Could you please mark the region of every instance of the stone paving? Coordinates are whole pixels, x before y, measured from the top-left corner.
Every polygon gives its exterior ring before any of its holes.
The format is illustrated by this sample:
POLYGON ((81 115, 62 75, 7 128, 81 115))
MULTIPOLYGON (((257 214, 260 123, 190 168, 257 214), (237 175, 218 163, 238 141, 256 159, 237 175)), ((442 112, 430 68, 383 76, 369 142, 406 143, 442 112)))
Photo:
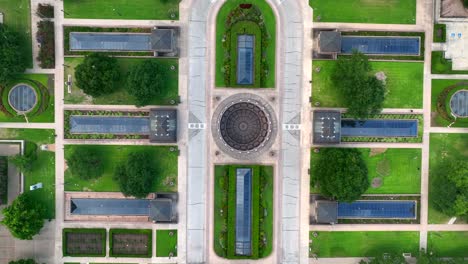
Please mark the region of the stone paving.
MULTIPOLYGON (((55 123, 0 123, 0 128, 26 128, 55 129, 57 136, 55 144, 56 166, 56 220, 47 223, 41 234, 32 241, 16 241, 0 225, 0 264, 21 257, 34 257, 39 261, 47 263, 86 262, 192 263, 357 263, 361 258, 327 259, 308 259, 308 230, 334 231, 341 230, 358 230, 362 231, 381 230, 412 230, 421 232, 420 248, 427 247, 427 231, 468 231, 468 225, 431 225, 427 223, 429 133, 468 133, 468 128, 435 128, 430 126, 431 79, 468 79, 468 75, 435 75, 430 73, 430 48, 426 48, 426 59, 424 69, 424 109, 384 109, 384 112, 411 113, 424 114, 424 130, 423 143, 407 144, 399 143, 391 144, 393 148, 422 148, 421 185, 421 225, 355 225, 309 226, 309 179, 308 172, 311 141, 311 109, 308 99, 310 93, 312 40, 310 34, 312 28, 332 28, 357 30, 426 31, 426 46, 438 50, 449 49, 447 56, 454 57, 454 68, 465 67, 468 62, 464 61, 463 40, 468 34, 465 27, 448 27, 448 45, 432 45, 433 0, 417 0, 417 23, 412 25, 357 24, 337 23, 312 23, 312 11, 306 2, 268 0, 276 16, 277 28, 276 90, 265 92, 266 98, 274 96, 277 103, 273 106, 278 118, 278 138, 271 148, 275 153, 250 162, 275 165, 274 214, 274 245, 273 254, 265 259, 253 261, 232 261, 219 258, 213 253, 212 240, 213 165, 217 163, 237 163, 235 159, 222 154, 213 158, 216 148, 209 129, 214 105, 211 99, 218 95, 228 96, 238 92, 251 92, 247 89, 214 90, 214 23, 216 15, 224 0, 183 0, 180 5, 180 21, 93 19, 64 19, 63 2, 56 0, 31 0, 32 6, 40 2, 53 4, 55 8, 56 69, 40 70, 35 59, 33 69, 28 69, 27 73, 44 73, 55 74, 55 123), (181 102, 179 106, 180 124, 190 124, 181 133, 179 167, 180 223, 167 225, 144 223, 131 223, 129 219, 106 222, 96 219, 85 221, 67 221, 67 210, 66 202, 70 195, 64 192, 64 144, 149 144, 143 141, 83 141, 77 142, 63 139, 63 109, 106 109, 110 107, 117 109, 136 109, 132 106, 64 105, 63 98, 63 25, 98 26, 112 26, 116 27, 133 26, 180 25, 182 34, 179 79, 181 102), (127 258, 78 258, 62 257, 61 229, 65 227, 83 227, 124 228, 179 229, 178 258, 131 259, 127 258), (455 38, 450 40, 451 31, 456 33, 455 38), (450 52, 457 49, 462 51, 455 54, 450 52), (298 126, 299 130, 289 129, 298 126), (458 38, 459 31, 463 35, 458 38)), ((338 147, 388 147, 383 143, 345 143, 338 147)), ((35 8, 31 8, 33 34, 36 29, 37 18, 35 8)), ((35 58, 38 51, 36 42, 33 36, 33 53, 35 58)))

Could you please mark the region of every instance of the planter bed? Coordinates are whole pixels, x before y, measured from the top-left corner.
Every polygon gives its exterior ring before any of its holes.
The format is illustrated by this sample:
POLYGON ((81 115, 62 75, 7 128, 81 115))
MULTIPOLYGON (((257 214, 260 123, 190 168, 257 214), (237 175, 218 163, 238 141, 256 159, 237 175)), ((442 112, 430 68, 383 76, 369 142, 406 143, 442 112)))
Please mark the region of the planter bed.
POLYGON ((110 249, 109 253, 110 257, 131 257, 152 258, 152 229, 110 229, 109 233, 110 249))
POLYGON ((78 229, 68 228, 62 230, 63 256, 84 257, 102 257, 106 256, 106 229, 78 229))

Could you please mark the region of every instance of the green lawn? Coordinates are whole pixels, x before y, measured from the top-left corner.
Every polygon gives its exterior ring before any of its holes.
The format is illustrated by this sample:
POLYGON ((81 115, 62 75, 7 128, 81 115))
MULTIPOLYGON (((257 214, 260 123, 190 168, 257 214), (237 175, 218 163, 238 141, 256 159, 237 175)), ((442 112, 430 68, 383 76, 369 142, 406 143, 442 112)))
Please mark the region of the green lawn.
POLYGON ((436 24, 435 23, 434 28, 433 42, 438 43, 442 43, 446 42, 446 25, 444 24, 436 24))
MULTIPOLYGON (((54 122, 54 86, 53 75, 41 74, 21 74, 17 76, 17 81, 15 81, 13 85, 19 83, 23 80, 31 80, 39 82, 43 85, 48 88, 49 92, 49 98, 48 105, 47 109, 43 112, 39 114, 31 116, 27 116, 29 122, 54 122)), ((12 116, 8 116, 4 113, 0 111, 0 122, 27 122, 23 115, 12 116)), ((42 102, 38 101, 38 105, 42 102)), ((7 98, 4 99, 8 100, 7 98)))
MULTIPOLYGON (((375 72, 383 71, 387 75, 386 84, 387 92, 383 106, 385 108, 422 108, 423 84, 423 63, 417 62, 384 62, 370 61, 374 73, 375 72)), ((342 107, 345 103, 345 99, 341 98, 338 91, 332 83, 331 76, 337 61, 323 60, 313 60, 312 102, 315 107, 318 101, 321 107, 342 107), (316 67, 320 67, 320 72, 316 72, 316 67)))
MULTIPOLYGON (((421 149, 402 149, 398 148, 392 149, 387 149, 383 152, 378 154, 376 149, 372 154, 370 148, 360 148, 363 158, 368 168, 370 182, 377 177, 381 177, 383 180, 383 184, 377 188, 370 187, 366 192, 366 194, 420 194, 420 183, 421 149)), ((312 150, 311 155, 311 171, 313 171, 317 163, 320 153, 314 153, 312 150)), ((311 193, 319 193, 320 190, 311 186, 311 193)))
POLYGON ((156 257, 169 257, 171 252, 173 254, 172 257, 176 257, 177 255, 177 230, 156 230, 156 257), (170 234, 172 231, 173 235, 171 236, 170 234))
POLYGON ((254 4, 260 8, 266 22, 266 27, 268 32, 271 37, 266 51, 266 55, 269 72, 265 88, 271 88, 275 87, 275 66, 276 44, 275 45, 276 37, 276 18, 269 4, 263 0, 229 0, 231 1, 226 1, 219 11, 217 16, 216 25, 216 61, 215 84, 216 87, 230 87, 224 81, 224 75, 222 71, 224 63, 224 57, 223 38, 225 31, 225 24, 227 17, 232 10, 240 4, 254 4))
POLYGON ((47 151, 40 151, 40 144, 54 144, 54 130, 28 129, 0 129, 0 139, 16 139, 25 140, 25 153, 30 153, 35 151, 37 155, 37 159, 33 162, 31 171, 24 174, 24 192, 31 192, 35 200, 43 203, 46 208, 46 218, 51 219, 55 218, 55 153, 47 151), (43 182, 43 188, 32 191, 29 191, 29 186, 40 182, 43 182))
POLYGON ((314 17, 314 21, 327 22, 339 22, 362 23, 395 24, 416 24, 416 0, 332 0, 309 0, 309 4, 313 9, 314 17))
POLYGON ((433 51, 431 57, 432 55, 431 66, 431 72, 434 74, 468 74, 468 71, 462 71, 452 70, 452 61, 450 60, 445 59, 443 51, 433 51))
MULTIPOLYGON (((446 87, 457 84, 461 82, 468 82, 468 80, 461 80, 439 79, 432 79, 431 98, 431 117, 432 115, 431 124, 433 126, 439 126, 444 127, 449 126, 451 122, 443 118, 438 114, 437 109, 437 97, 446 87)), ((468 127, 468 118, 462 119, 458 118, 455 123, 450 126, 452 127, 468 127)), ((467 87, 466 89, 468 89, 468 85, 467 87)))
POLYGON ((428 252, 432 252, 435 256, 442 257, 468 257, 468 232, 428 232, 428 252))
MULTIPOLYGON (((120 87, 113 93, 93 98, 83 93, 81 89, 74 84, 72 86, 72 93, 69 95, 66 85, 64 91, 65 103, 74 104, 89 104, 106 105, 110 104, 115 105, 135 105, 135 99, 127 93, 125 88, 126 84, 126 77, 131 68, 135 65, 142 62, 145 59, 137 58, 116 58, 120 67, 121 77, 119 81, 120 87)), ((165 91, 151 102, 151 105, 170 105, 171 100, 178 102, 179 93, 178 92, 178 59, 158 59, 156 61, 168 69, 168 76, 164 77, 165 91), (169 69, 171 66, 175 66, 174 70, 169 69)), ((75 67, 81 63, 84 59, 83 57, 67 57, 65 60, 65 66, 64 81, 67 81, 68 75, 72 75, 72 84, 75 79, 74 72, 75 67)))
MULTIPOLYGON (((435 170, 439 163, 446 160, 459 159, 468 160, 468 148, 465 146, 468 146, 468 134, 434 134, 434 133, 430 135, 430 158, 429 160, 430 172, 435 170)), ((436 210, 432 204, 431 199, 431 189, 438 187, 433 184, 433 178, 430 173, 429 182, 429 224, 446 224, 450 220, 451 216, 444 215, 436 210)))
POLYGON ((214 209, 214 250, 218 256, 230 259, 239 259, 247 257, 237 256, 234 253, 235 220, 236 186, 235 169, 239 167, 250 167, 254 169, 252 183, 252 255, 251 259, 258 258, 263 258, 271 254, 273 246, 273 184, 274 180, 273 175, 273 167, 269 166, 247 165, 219 165, 215 167, 215 184, 214 188, 215 192, 214 209), (261 234, 265 234, 266 244, 263 248, 261 244, 261 234), (263 193, 260 189, 263 176, 265 180, 263 193), (261 214, 266 211, 262 225, 261 221, 261 214), (265 207, 265 211, 260 208, 265 207), (263 199, 258 198, 263 196, 263 199))
POLYGON ((0 12, 2 12, 4 17, 4 24, 8 26, 11 29, 19 33, 20 35, 21 46, 21 50, 24 55, 26 59, 28 68, 32 68, 33 64, 32 51, 31 21, 30 16, 30 0, 0 0, 0 12))
POLYGON ((405 253, 410 253, 415 256, 419 251, 419 232, 387 232, 383 231, 381 232, 317 232, 318 236, 314 237, 311 231, 309 236, 312 241, 309 247, 311 247, 311 254, 315 254, 319 257, 373 257, 380 256, 384 253, 400 254, 405 253))
POLYGON ((82 0, 78 1, 74 0, 64 0, 65 18, 78 18, 101 19, 134 19, 157 20, 178 20, 179 16, 179 0, 134 0, 130 1, 126 0, 82 0))
POLYGON ((152 188, 154 192, 177 192, 178 162, 178 156, 177 152, 170 152, 168 146, 138 146, 104 145, 65 145, 65 158, 69 157, 76 147, 92 149, 96 151, 101 156, 104 169, 102 176, 96 179, 87 181, 79 179, 78 177, 73 176, 69 170, 65 170, 65 191, 101 191, 118 192, 120 189, 117 182, 113 180, 114 171, 117 165, 126 160, 129 153, 137 151, 146 151, 154 160, 154 165, 156 169, 156 176, 157 180, 154 181, 152 188), (173 185, 169 184, 173 181, 173 185))

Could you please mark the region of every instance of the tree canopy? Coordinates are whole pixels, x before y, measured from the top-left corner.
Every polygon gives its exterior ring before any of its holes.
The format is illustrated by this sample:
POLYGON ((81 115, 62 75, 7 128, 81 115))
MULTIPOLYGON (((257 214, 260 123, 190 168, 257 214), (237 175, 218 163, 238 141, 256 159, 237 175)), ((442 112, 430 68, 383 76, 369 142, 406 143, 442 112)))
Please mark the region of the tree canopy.
POLYGON ((84 180, 96 178, 101 176, 103 172, 103 164, 100 155, 95 151, 91 149, 84 147, 77 147, 71 154, 67 160, 67 164, 72 174, 78 176, 79 178, 84 180))
POLYGON ((24 72, 26 68, 26 59, 20 47, 21 40, 19 35, 15 32, 11 31, 4 25, 0 23, 0 84, 6 85, 10 81, 14 78, 15 74, 24 72))
POLYGON ((369 183, 367 166, 362 158, 361 154, 357 149, 339 148, 324 148, 320 150, 320 157, 317 162, 313 175, 314 179, 318 184, 322 194, 340 201, 349 202, 356 200, 369 188, 370 183, 369 183))
POLYGON ((76 67, 75 72, 76 84, 87 94, 93 96, 98 96, 111 93, 115 91, 120 77, 119 66, 116 59, 100 53, 93 53, 87 56, 86 56, 82 63, 76 67))
POLYGON ((135 100, 137 106, 144 106, 150 104, 152 100, 157 95, 161 94, 165 82, 164 78, 166 71, 156 60, 152 59, 148 59, 139 64, 136 65, 131 69, 127 78, 127 90, 130 95, 134 96, 135 100))
POLYGON ((359 119, 366 118, 381 111, 385 94, 385 87, 382 81, 379 80, 371 74, 372 68, 366 55, 355 51, 351 56, 341 56, 338 58, 336 66, 332 74, 332 81, 334 85, 338 90, 340 95, 343 100, 343 105, 348 108, 348 113, 354 117, 359 119))
POLYGON ((26 240, 31 240, 33 236, 39 233, 42 228, 44 224, 44 219, 45 209, 43 205, 39 202, 35 200, 27 192, 20 195, 15 199, 11 205, 3 209, 4 219, 0 222, 8 228, 13 236, 19 239, 26 240))
POLYGON ((446 161, 442 163, 432 171, 433 183, 431 186, 435 186, 431 190, 432 202, 436 209, 444 213, 449 216, 456 216, 464 219, 468 219, 468 163, 464 160, 454 160, 452 161, 446 161))
POLYGON ((35 260, 31 259, 21 259, 14 261, 10 261, 9 264, 37 264, 37 262, 35 260))
POLYGON ((155 176, 155 170, 153 166, 153 161, 147 153, 143 152, 134 152, 129 154, 126 162, 117 166, 115 171, 114 178, 119 183, 120 189, 123 194, 127 196, 133 196, 139 198, 144 198, 151 192, 155 176))
POLYGON ((31 171, 33 162, 35 161, 37 157, 34 151, 33 153, 21 155, 22 154, 18 154, 14 156, 9 156, 9 160, 19 171, 24 172, 22 173, 31 171))

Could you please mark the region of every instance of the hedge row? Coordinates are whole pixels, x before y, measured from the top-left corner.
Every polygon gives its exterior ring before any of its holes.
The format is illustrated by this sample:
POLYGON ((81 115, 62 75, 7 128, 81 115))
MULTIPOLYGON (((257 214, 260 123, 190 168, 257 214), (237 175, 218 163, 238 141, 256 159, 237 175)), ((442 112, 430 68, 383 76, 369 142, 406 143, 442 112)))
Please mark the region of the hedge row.
POLYGON ((8 157, 4 156, 0 156, 0 205, 2 204, 6 204, 8 199, 8 157))

